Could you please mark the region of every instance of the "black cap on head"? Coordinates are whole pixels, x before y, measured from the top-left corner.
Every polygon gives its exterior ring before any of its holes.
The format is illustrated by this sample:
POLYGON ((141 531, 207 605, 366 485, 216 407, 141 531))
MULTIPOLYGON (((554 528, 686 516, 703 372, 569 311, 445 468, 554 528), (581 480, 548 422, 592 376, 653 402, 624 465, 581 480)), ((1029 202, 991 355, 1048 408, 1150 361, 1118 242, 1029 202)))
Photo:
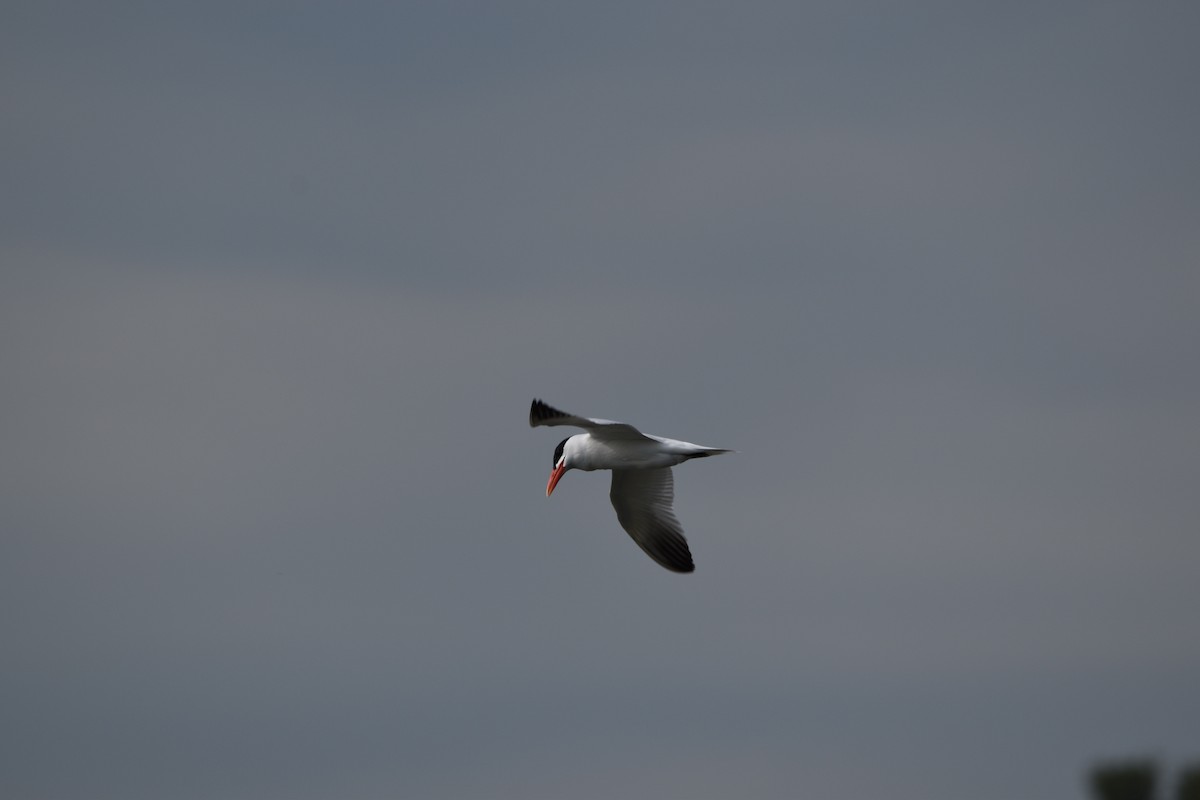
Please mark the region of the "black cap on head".
POLYGON ((553 458, 552 467, 557 467, 559 461, 562 457, 565 445, 569 438, 563 440, 556 446, 553 458))

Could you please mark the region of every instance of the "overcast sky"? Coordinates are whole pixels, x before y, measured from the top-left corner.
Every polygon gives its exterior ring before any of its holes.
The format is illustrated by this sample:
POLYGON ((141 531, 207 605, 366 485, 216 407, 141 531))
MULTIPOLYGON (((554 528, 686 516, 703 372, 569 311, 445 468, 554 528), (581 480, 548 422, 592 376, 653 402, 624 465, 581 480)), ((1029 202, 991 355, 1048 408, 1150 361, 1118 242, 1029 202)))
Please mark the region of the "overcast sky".
POLYGON ((727 799, 1063 800, 1085 796, 1084 771, 1099 758, 1152 755, 1173 766, 1200 756, 1200 117, 1196 3, 842 3, 7 3, 0 23, 0 796, 46 800, 727 799), (676 469, 677 506, 698 570, 673 575, 646 558, 616 524, 605 473, 569 473, 550 500, 543 493, 559 432, 526 425, 533 396, 575 413, 628 421, 649 432, 739 450, 676 469))

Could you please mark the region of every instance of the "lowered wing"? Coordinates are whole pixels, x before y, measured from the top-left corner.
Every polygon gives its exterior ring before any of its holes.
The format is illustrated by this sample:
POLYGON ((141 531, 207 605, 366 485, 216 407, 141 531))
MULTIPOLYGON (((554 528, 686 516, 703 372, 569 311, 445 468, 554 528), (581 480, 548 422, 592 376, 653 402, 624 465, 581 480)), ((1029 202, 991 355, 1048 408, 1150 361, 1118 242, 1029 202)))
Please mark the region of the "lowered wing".
POLYGON ((637 544, 655 561, 669 570, 688 573, 694 571, 694 564, 680 524, 673 512, 673 477, 670 467, 650 469, 613 469, 610 498, 621 525, 637 544))

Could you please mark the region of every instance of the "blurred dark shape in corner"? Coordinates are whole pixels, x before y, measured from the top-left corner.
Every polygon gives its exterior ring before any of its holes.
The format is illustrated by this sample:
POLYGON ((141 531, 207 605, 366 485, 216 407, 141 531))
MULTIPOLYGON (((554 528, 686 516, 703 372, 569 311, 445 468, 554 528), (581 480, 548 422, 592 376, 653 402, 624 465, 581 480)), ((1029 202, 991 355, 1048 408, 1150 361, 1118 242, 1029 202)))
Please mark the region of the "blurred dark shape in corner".
POLYGON ((1094 800, 1156 800, 1156 791, 1158 767, 1154 761, 1149 759, 1132 759, 1128 760, 1103 762, 1092 768, 1089 775, 1089 783, 1094 800))
POLYGON ((1200 800, 1200 761, 1196 761, 1182 768, 1179 773, 1176 784, 1176 800, 1200 800))
MULTIPOLYGON (((1154 760, 1145 758, 1101 762, 1089 771, 1089 784, 1094 800, 1157 800, 1158 766, 1154 760)), ((1176 778, 1174 800, 1200 800, 1200 760, 1180 768, 1176 778)))

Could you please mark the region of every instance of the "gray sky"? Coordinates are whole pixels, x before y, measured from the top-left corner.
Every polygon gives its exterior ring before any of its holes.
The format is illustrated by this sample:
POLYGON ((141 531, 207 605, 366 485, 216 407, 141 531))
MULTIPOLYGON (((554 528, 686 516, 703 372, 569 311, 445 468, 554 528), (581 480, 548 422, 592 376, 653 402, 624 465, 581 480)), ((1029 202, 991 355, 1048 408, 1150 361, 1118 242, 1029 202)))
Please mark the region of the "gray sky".
POLYGON ((1173 765, 1200 755, 1200 539, 1200 268, 1200 118, 1195 3, 879 3, 338 4, 7 4, 0 29, 0 692, 0 795, 53 800, 391 798, 947 798, 1048 800, 1083 796, 1082 773, 1096 758, 1151 754, 1173 765), (677 469, 677 506, 698 566, 694 576, 671 575, 646 558, 616 525, 604 475, 570 473, 549 501, 542 494, 558 432, 528 429, 530 398, 740 452, 677 469))

